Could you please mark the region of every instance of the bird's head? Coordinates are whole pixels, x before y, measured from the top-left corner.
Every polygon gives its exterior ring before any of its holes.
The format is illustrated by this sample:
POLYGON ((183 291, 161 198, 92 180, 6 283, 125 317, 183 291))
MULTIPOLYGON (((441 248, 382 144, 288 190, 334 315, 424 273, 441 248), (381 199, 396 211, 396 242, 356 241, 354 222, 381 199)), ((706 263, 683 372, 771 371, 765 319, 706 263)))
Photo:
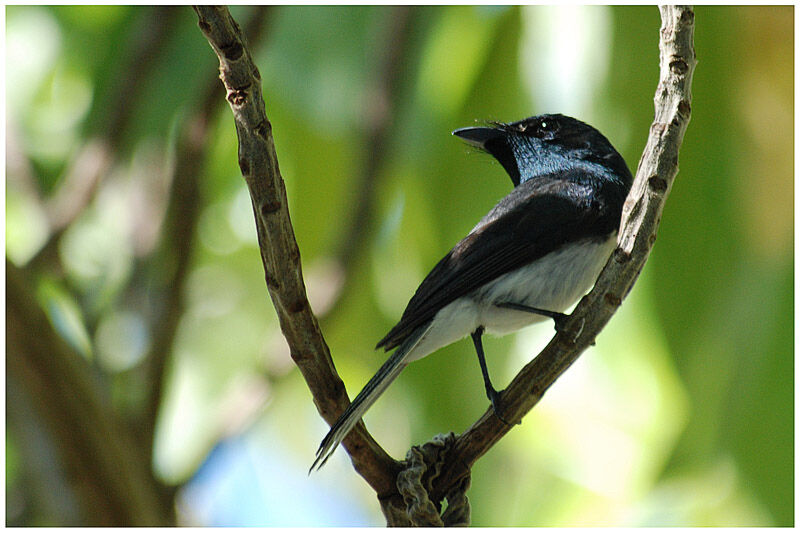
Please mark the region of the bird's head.
POLYGON ((493 122, 487 127, 471 127, 458 129, 452 133, 474 146, 489 153, 497 159, 509 174, 515 186, 537 176, 558 172, 577 167, 600 170, 605 174, 609 171, 629 187, 632 180, 630 172, 622 157, 613 147, 606 137, 593 127, 576 119, 559 114, 546 114, 532 117, 512 123, 493 122))

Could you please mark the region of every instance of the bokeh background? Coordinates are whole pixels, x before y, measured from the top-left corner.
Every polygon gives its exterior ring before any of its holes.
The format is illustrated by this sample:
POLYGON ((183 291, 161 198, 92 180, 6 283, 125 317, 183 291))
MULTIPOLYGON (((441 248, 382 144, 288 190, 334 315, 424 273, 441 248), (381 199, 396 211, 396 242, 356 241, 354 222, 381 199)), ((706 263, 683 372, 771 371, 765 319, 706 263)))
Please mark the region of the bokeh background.
MULTIPOLYGON (((148 524, 302 526, 383 524, 376 499, 339 450, 321 472, 306 476, 318 443, 327 430, 289 356, 266 291, 248 194, 237 167, 235 130, 217 75, 217 63, 189 7, 8 6, 6 15, 6 524, 11 525, 148 524)), ((470 498, 475 526, 790 526, 794 524, 793 175, 794 7, 700 7, 696 8, 696 68, 692 116, 653 253, 633 291, 592 348, 554 385, 538 406, 474 467, 470 498)), ((510 121, 549 111, 580 117, 606 133, 634 171, 648 133, 658 75, 659 12, 656 7, 387 7, 232 7, 232 13, 246 31, 258 64, 309 293, 340 374, 354 395, 384 360, 373 345, 395 323, 425 273, 512 185, 497 163, 454 139, 448 132, 486 119, 510 121)), ((438 433, 465 430, 487 407, 479 369, 467 340, 411 365, 366 416, 367 427, 394 457, 438 433)), ((547 343, 553 329, 543 325, 486 343, 493 380, 501 387, 547 343)))

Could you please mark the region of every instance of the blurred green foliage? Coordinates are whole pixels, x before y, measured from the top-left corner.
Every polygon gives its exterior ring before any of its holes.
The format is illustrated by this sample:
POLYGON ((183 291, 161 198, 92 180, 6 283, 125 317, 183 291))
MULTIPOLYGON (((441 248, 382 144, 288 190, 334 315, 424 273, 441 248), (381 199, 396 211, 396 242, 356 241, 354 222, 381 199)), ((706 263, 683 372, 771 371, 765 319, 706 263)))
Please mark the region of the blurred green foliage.
MULTIPOLYGON (((693 86, 692 119, 681 150, 679 174, 666 206, 654 251, 634 290, 593 347, 557 382, 538 407, 475 466, 470 493, 474 525, 789 526, 794 524, 793 205, 793 7, 700 7, 696 9, 697 68, 693 86)), ((341 377, 354 395, 383 361, 373 344, 393 325, 426 272, 512 186, 499 164, 462 146, 448 132, 484 119, 511 121, 548 111, 576 115, 604 131, 634 170, 647 136, 658 75, 658 10, 654 7, 413 7, 397 68, 399 77, 386 108, 388 139, 374 175, 362 177, 369 160, 371 109, 384 74, 380 65, 397 12, 391 7, 272 6, 263 38, 253 42, 309 293, 341 377), (372 201, 367 223, 353 224, 357 205, 372 201), (364 241, 351 258, 340 255, 362 231, 364 241)), ((154 8, 122 6, 11 6, 6 9, 6 91, 7 129, 6 254, 13 263, 23 267, 49 238, 47 198, 55 192, 80 151, 92 140, 109 141, 114 161, 91 201, 60 238, 55 271, 42 276, 33 291, 59 331, 105 377, 117 410, 140 410, 143 385, 135 375, 155 329, 147 292, 175 266, 156 250, 180 133, 201 106, 201 95, 216 82, 217 63, 188 7, 170 10, 164 36, 145 67, 130 64, 131 48, 150 31, 154 8), (142 67, 134 87, 119 83, 127 69, 142 67)), ((171 352, 155 442, 154 467, 159 478, 177 486, 187 481, 218 442, 245 431, 270 435, 259 453, 283 458, 303 477, 325 428, 288 354, 266 291, 248 196, 238 170, 233 122, 220 89, 199 181, 201 208, 191 266, 183 291, 184 306, 171 352)), ((365 419, 373 435, 395 457, 438 432, 463 431, 488 407, 471 346, 462 341, 410 366, 365 419)), ((13 524, 60 524, 56 510, 30 505, 36 458, 23 427, 7 428, 7 520, 13 524)), ((546 343, 552 331, 540 326, 486 344, 495 383, 504 384, 546 343)), ((377 502, 339 451, 326 469, 303 482, 351 492, 378 526, 377 502)), ((255 8, 231 9, 243 27, 255 8)))

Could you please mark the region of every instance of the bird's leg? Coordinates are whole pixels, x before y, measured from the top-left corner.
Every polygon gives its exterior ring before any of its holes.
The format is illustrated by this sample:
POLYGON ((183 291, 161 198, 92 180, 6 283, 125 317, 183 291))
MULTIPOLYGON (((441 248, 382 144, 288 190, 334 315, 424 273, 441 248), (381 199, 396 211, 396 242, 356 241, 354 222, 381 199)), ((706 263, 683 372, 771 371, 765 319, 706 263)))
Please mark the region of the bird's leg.
POLYGON ((553 319, 556 332, 561 332, 563 329, 564 321, 569 317, 566 314, 542 309, 511 302, 502 302, 495 304, 498 308, 499 307, 521 311, 537 314, 553 319))
POLYGON ((503 417, 503 410, 500 404, 499 398, 499 394, 493 386, 490 379, 481 340, 484 330, 484 326, 479 326, 471 335, 478 357, 484 381, 487 396, 491 403, 495 415, 503 422, 508 425, 512 425, 503 417))

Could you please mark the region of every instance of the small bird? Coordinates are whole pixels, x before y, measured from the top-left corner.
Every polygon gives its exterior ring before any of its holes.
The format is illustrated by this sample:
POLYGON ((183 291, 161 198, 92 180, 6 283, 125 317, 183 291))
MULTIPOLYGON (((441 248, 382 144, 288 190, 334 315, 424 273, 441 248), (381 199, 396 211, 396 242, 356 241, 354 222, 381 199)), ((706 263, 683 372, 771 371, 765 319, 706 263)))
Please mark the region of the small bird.
POLYGON ((510 123, 491 123, 486 127, 467 127, 451 133, 494 157, 509 175, 515 187, 485 217, 435 265, 411 298, 400 320, 378 344, 376 348, 396 349, 330 429, 320 445, 310 471, 322 466, 375 400, 385 391, 407 364, 469 335, 478 356, 487 396, 497 417, 504 421, 498 393, 489 379, 481 338, 484 333, 503 335, 540 321, 553 318, 557 331, 565 316, 563 312, 591 288, 615 246, 623 205, 634 180, 623 158, 598 130, 574 118, 549 113, 510 123))

